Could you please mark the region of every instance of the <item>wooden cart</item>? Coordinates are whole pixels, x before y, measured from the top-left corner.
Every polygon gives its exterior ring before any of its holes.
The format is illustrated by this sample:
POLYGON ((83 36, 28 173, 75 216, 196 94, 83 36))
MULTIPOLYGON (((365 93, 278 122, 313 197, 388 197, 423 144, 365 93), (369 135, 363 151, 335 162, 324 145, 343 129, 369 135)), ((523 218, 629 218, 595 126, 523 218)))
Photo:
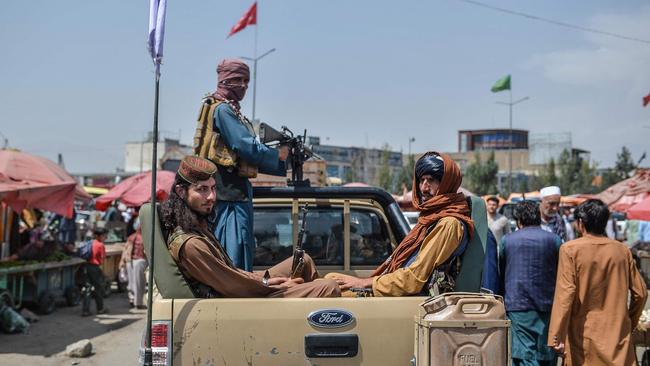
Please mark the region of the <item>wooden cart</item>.
POLYGON ((80 302, 80 292, 75 280, 76 272, 85 261, 79 258, 70 258, 70 259, 54 262, 42 262, 16 266, 0 269, 0 288, 5 289, 11 296, 15 306, 20 307, 24 303, 31 303, 36 305, 38 310, 41 314, 49 314, 55 310, 57 298, 63 297, 69 306, 74 306, 80 302))

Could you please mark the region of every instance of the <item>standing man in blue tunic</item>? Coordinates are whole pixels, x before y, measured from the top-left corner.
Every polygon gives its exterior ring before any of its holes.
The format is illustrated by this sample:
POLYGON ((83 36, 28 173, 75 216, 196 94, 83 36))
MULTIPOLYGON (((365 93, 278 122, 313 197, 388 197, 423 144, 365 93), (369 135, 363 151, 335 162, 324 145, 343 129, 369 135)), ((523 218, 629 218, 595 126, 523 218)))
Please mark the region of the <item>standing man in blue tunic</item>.
POLYGON ((204 98, 199 116, 194 142, 194 151, 196 155, 210 159, 217 165, 218 169, 215 175, 217 196, 217 203, 214 209, 214 234, 224 247, 235 266, 248 271, 252 271, 254 250, 252 188, 249 178, 255 178, 258 172, 280 176, 286 176, 286 161, 289 151, 285 145, 275 149, 258 142, 252 124, 241 112, 239 102, 244 98, 250 78, 249 68, 242 60, 227 59, 218 64, 217 71, 217 88, 216 92, 204 98))
POLYGON ((500 242, 500 263, 504 277, 504 294, 507 317, 511 321, 512 343, 511 353, 513 366, 556 366, 556 355, 551 348, 547 346, 548 331, 555 288, 559 250, 561 242, 559 235, 541 229, 541 213, 537 202, 525 200, 518 203, 515 209, 515 216, 519 230, 505 235, 500 242))

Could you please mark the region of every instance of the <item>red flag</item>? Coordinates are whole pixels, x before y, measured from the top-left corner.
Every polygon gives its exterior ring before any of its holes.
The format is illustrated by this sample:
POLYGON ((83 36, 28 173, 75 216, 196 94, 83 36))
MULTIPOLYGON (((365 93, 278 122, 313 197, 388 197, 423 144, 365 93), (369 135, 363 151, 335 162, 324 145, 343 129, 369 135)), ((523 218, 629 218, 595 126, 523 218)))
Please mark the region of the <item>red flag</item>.
POLYGON ((649 103, 650 105, 650 94, 649 94, 644 97, 643 98, 643 106, 646 107, 649 103))
POLYGON ((257 21, 257 2, 255 2, 250 8, 239 20, 232 28, 227 38, 238 32, 242 30, 249 25, 256 25, 257 21))

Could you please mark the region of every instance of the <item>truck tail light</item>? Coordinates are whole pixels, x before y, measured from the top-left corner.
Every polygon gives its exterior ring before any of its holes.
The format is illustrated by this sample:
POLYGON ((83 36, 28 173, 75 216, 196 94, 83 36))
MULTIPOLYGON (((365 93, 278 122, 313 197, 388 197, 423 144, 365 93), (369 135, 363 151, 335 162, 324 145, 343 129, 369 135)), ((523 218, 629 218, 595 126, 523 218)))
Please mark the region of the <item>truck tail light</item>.
MULTIPOLYGON (((171 352, 171 321, 152 321, 152 361, 153 366, 170 366, 172 357, 171 352)), ((143 364, 146 339, 146 330, 143 335, 139 360, 141 365, 143 364)))

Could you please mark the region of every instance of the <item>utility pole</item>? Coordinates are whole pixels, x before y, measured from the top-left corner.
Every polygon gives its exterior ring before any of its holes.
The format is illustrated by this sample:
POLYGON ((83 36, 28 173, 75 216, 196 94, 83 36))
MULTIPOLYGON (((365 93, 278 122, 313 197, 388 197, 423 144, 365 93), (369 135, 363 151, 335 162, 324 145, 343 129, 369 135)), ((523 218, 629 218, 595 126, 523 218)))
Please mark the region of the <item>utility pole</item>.
POLYGON ((508 152, 509 157, 508 178, 508 190, 511 194, 512 192, 512 147, 514 143, 513 134, 513 106, 529 99, 531 99, 527 96, 525 97, 513 102, 512 99, 512 93, 510 89, 510 102, 496 102, 496 104, 507 105, 509 108, 509 143, 508 147, 509 153, 508 152))
POLYGON ((411 143, 415 141, 415 137, 411 137, 409 138, 408 153, 410 159, 411 153, 411 143))
POLYGON ((259 56, 254 56, 253 58, 247 57, 240 57, 243 59, 253 62, 253 92, 252 113, 252 122, 255 123, 256 113, 256 94, 257 72, 257 64, 259 60, 277 50, 274 47, 263 54, 259 56))

